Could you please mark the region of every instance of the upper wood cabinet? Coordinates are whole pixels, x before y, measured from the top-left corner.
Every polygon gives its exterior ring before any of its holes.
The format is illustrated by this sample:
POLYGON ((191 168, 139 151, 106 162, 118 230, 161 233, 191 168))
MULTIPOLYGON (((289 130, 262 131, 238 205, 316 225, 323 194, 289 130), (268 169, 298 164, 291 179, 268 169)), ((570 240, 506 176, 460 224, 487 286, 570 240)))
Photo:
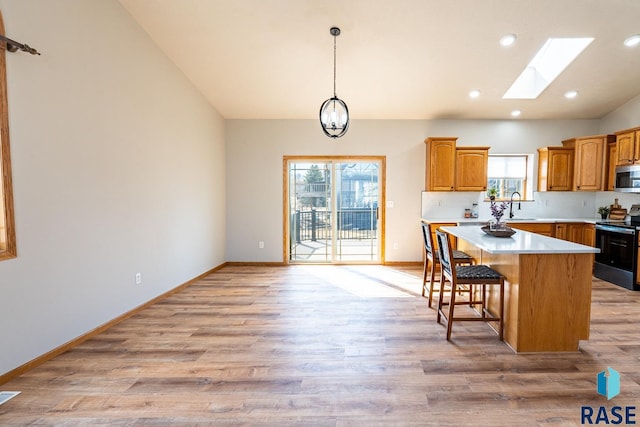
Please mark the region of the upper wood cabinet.
POLYGON ((574 148, 574 170, 572 191, 601 191, 606 190, 607 186, 608 168, 607 156, 608 152, 608 143, 615 141, 615 136, 611 135, 597 135, 595 136, 574 138, 562 141, 564 148, 574 148))
POLYGON ((607 184, 606 191, 615 191, 615 169, 617 162, 617 144, 614 142, 610 142, 608 145, 608 155, 607 159, 608 167, 608 173, 607 184))
POLYGON ((426 150, 425 191, 485 191, 487 184, 488 153, 489 147, 456 147, 457 137, 430 137, 425 140, 426 150))
POLYGON ((538 165, 538 191, 571 191, 573 183, 574 151, 572 148, 557 147, 546 147, 538 149, 539 158, 538 165))
POLYGON ((488 147, 458 147, 456 150, 456 168, 455 189, 458 191, 486 191, 487 187, 488 147))
POLYGON ((636 163, 640 163, 640 127, 617 132, 615 133, 617 149, 616 165, 628 165, 636 163))
POLYGON ((426 191, 453 191, 455 187, 455 178, 456 142, 457 138, 453 137, 430 137, 425 140, 426 148, 426 168, 425 187, 426 191))

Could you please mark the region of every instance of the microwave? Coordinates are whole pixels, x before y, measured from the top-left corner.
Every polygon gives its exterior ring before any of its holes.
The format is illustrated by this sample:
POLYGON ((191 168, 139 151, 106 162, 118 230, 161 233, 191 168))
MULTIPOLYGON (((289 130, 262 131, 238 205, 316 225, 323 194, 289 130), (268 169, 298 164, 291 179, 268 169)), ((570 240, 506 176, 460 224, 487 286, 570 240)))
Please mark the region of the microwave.
POLYGON ((615 191, 622 192, 640 193, 640 164, 634 165, 617 166, 615 170, 615 191))

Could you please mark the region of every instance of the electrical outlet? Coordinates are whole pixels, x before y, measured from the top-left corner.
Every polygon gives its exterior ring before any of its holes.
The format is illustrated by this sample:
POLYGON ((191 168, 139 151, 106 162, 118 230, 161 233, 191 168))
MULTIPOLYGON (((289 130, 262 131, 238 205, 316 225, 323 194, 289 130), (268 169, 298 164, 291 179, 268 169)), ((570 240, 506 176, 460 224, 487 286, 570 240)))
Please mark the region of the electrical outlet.
POLYGON ((260 249, 264 249, 265 245, 264 241, 259 241, 258 244, 258 248, 260 249))
POLYGON ((135 283, 137 284, 141 284, 142 282, 142 280, 141 273, 136 273, 135 276, 135 283))
POLYGON ((399 246, 397 245, 399 244, 394 242, 393 245, 393 249, 396 250, 397 250, 399 246))

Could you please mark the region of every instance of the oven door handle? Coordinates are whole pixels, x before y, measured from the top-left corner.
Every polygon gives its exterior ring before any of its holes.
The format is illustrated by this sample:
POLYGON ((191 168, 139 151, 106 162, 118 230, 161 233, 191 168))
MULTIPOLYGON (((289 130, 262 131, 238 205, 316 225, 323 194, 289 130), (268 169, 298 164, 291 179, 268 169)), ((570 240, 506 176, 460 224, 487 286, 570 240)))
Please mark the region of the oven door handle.
POLYGON ((630 229, 619 227, 612 226, 602 225, 597 224, 595 227, 596 230, 608 231, 613 233, 622 234, 633 235, 637 234, 635 229, 630 229))
POLYGON ((611 241, 610 240, 609 245, 614 246, 625 247, 625 248, 629 246, 625 243, 620 243, 611 241))

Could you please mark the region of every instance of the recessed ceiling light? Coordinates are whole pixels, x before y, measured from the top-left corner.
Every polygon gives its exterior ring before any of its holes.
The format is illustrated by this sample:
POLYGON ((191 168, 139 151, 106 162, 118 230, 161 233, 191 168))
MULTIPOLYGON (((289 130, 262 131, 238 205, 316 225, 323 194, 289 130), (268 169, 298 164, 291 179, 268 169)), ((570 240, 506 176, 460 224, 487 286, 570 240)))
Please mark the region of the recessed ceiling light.
POLYGON ((513 45, 517 37, 513 34, 503 36, 500 40, 500 44, 505 47, 513 45))
POLYGON ((521 111, 519 110, 514 110, 511 112, 511 116, 514 117, 519 117, 521 115, 521 111))
POLYGON ((568 91, 564 94, 565 98, 569 99, 573 99, 577 97, 578 93, 578 92, 574 90, 569 90, 571 91, 568 91))
POLYGON ((549 38, 522 72, 503 97, 505 99, 534 99, 538 97, 594 39, 592 38, 549 38))
POLYGON ((628 38, 624 41, 624 45, 628 47, 632 47, 637 45, 640 44, 640 34, 636 34, 628 38))
POLYGON ((479 97, 480 95, 480 91, 478 90, 471 90, 469 93, 469 97, 474 99, 479 97))

